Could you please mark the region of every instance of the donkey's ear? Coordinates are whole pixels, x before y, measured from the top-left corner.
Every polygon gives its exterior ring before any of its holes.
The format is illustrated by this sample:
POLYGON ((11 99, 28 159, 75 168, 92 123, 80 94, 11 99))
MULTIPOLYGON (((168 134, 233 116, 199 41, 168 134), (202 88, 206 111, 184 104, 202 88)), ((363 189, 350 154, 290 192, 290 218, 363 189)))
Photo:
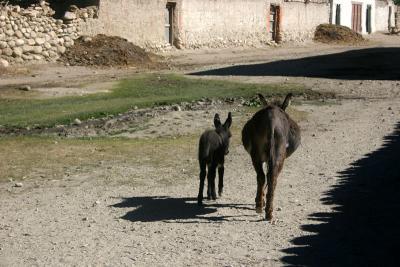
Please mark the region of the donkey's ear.
POLYGON ((217 128, 221 127, 222 123, 221 124, 220 118, 218 113, 216 113, 214 117, 214 124, 215 128, 217 128))
POLYGON ((228 116, 224 124, 224 128, 227 129, 229 129, 231 127, 232 121, 232 115, 230 111, 228 114, 228 116))
POLYGON ((268 106, 268 103, 262 94, 259 93, 258 95, 259 99, 263 105, 264 106, 268 106))
POLYGON ((282 110, 284 110, 285 111, 287 107, 291 104, 291 100, 293 96, 293 94, 292 93, 288 93, 287 96, 286 96, 284 101, 281 106, 282 110))

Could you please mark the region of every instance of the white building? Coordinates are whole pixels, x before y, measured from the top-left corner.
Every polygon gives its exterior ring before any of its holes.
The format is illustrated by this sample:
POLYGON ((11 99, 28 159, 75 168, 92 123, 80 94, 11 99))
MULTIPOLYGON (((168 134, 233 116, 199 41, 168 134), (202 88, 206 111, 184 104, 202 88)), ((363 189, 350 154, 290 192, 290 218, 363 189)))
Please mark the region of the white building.
POLYGON ((362 34, 367 34, 379 31, 388 31, 389 27, 394 25, 394 20, 395 6, 392 0, 358 0, 354 1, 348 0, 332 0, 331 5, 331 23, 334 24, 346 26, 362 34))

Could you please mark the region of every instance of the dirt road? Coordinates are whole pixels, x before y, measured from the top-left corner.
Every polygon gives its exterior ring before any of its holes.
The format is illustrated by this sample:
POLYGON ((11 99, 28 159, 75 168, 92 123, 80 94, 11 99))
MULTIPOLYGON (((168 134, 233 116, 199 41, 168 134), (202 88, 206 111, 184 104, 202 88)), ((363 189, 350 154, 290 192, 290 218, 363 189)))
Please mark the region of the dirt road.
MULTIPOLYGON (((237 75, 227 72, 227 62, 232 61, 239 65, 250 62, 242 59, 249 54, 238 52, 237 61, 227 52, 224 65, 219 61, 223 53, 216 55, 214 73, 226 72, 214 78, 233 79, 251 82, 302 82, 318 90, 334 91, 344 98, 338 101, 300 103, 293 108, 308 115, 300 123, 302 131, 302 145, 287 161, 278 181, 275 203, 275 222, 267 223, 253 210, 256 185, 255 173, 251 166, 250 159, 240 144, 240 128, 250 115, 247 108, 232 106, 221 106, 209 111, 177 111, 162 115, 164 120, 179 120, 185 124, 177 124, 176 129, 196 119, 196 125, 188 134, 198 134, 211 123, 214 112, 218 110, 224 118, 229 110, 235 109, 233 123, 235 127, 231 152, 227 157, 225 192, 224 198, 206 204, 205 208, 198 208, 195 199, 198 187, 198 175, 196 166, 192 171, 183 169, 183 161, 196 165, 197 139, 188 157, 176 154, 176 165, 151 168, 145 165, 127 166, 122 163, 100 166, 54 180, 36 179, 25 181, 23 187, 16 187, 10 182, 0 184, 0 266, 44 265, 113 266, 119 265, 138 266, 219 266, 344 265, 348 264, 361 265, 368 262, 395 264, 392 251, 400 232, 393 225, 397 220, 394 210, 399 203, 394 194, 398 188, 399 167, 394 158, 399 149, 400 81, 395 76, 399 71, 398 65, 394 64, 391 74, 384 79, 373 78, 369 69, 362 73, 363 60, 349 70, 358 69, 357 77, 340 76, 327 78, 324 71, 316 77, 304 73, 304 66, 318 64, 304 59, 298 66, 303 68, 299 75, 269 74, 275 63, 265 62, 268 73, 237 75), (106 183, 98 179, 100 173, 106 171, 114 178, 127 177, 134 180, 138 177, 145 177, 145 183, 140 185, 128 183, 106 183), (168 185, 158 183, 160 178, 173 181, 168 185), (386 204, 375 202, 374 197, 387 200, 386 204), (392 235, 384 235, 386 229, 391 229, 392 235), (350 178, 357 183, 349 184, 350 178)), ((301 48, 279 48, 276 53, 288 60, 304 57, 301 48)), ((186 72, 189 67, 182 62, 196 61, 202 54, 195 51, 196 56, 178 55, 177 60, 186 72)), ((156 118, 148 122, 147 134, 158 127, 163 120, 156 118)), ((375 43, 380 49, 400 43, 397 36, 384 43, 375 43)), ((255 62, 263 61, 264 50, 251 51, 255 62)), ((307 56, 317 49, 308 43, 307 56)), ((196 65, 191 73, 207 69, 196 65)), ((340 51, 348 48, 333 47, 340 51)), ((313 53, 320 55, 321 50, 313 53)))

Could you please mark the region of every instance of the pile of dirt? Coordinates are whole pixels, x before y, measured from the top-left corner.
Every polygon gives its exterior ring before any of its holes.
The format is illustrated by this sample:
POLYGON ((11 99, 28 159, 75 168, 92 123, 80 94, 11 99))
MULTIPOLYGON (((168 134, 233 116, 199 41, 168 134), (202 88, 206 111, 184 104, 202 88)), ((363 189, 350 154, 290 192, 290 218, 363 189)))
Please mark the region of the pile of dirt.
POLYGON ((314 37, 314 40, 319 42, 326 43, 338 43, 355 44, 365 42, 365 40, 362 35, 345 26, 328 24, 320 24, 316 29, 314 37))
POLYGON ((86 37, 79 38, 72 47, 67 50, 65 54, 63 54, 60 60, 73 66, 111 66, 115 67, 122 66, 132 66, 142 68, 162 68, 164 64, 161 61, 160 57, 152 53, 147 52, 143 49, 133 44, 122 38, 114 36, 108 36, 100 34, 92 38, 86 37))

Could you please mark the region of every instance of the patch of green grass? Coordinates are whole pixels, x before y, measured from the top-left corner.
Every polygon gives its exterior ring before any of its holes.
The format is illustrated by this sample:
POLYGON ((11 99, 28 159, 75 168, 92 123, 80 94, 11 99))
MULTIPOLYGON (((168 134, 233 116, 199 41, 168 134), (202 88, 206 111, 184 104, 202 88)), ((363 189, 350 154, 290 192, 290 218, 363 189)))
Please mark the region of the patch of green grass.
POLYGON ((147 107, 155 105, 176 103, 187 101, 197 100, 203 97, 215 98, 234 97, 250 97, 259 92, 267 96, 281 96, 289 92, 296 94, 306 93, 311 96, 314 92, 299 85, 257 84, 249 84, 233 82, 187 78, 182 76, 174 75, 146 74, 122 81, 109 93, 101 93, 82 96, 74 96, 51 99, 0 99, 0 125, 8 127, 25 127, 30 126, 51 127, 57 124, 69 124, 76 118, 84 120, 92 117, 96 118, 111 114, 116 114, 124 112, 135 106, 142 107, 147 107))

